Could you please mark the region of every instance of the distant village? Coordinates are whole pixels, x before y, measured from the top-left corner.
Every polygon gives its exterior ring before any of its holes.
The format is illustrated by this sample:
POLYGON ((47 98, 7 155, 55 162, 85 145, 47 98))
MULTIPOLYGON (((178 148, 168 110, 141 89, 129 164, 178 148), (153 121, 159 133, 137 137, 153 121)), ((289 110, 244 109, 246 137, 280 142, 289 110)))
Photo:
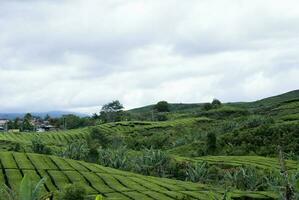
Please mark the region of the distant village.
POLYGON ((25 128, 21 126, 25 124, 28 128, 28 124, 24 123, 24 119, 17 119, 17 121, 5 119, 0 119, 0 132, 11 132, 30 131, 40 132, 53 131, 59 129, 57 128, 51 124, 49 120, 45 120, 40 118, 32 118, 29 122, 29 126, 28 130, 25 128))
POLYGON ((69 114, 63 115, 59 117, 53 118, 48 115, 47 115, 43 117, 38 116, 34 116, 29 113, 26 113, 22 118, 18 117, 14 119, 10 119, 0 118, 0 132, 41 132, 56 131, 60 130, 73 129, 88 126, 94 125, 96 121, 92 118, 87 116, 88 117, 80 117, 76 115, 72 114, 69 114))

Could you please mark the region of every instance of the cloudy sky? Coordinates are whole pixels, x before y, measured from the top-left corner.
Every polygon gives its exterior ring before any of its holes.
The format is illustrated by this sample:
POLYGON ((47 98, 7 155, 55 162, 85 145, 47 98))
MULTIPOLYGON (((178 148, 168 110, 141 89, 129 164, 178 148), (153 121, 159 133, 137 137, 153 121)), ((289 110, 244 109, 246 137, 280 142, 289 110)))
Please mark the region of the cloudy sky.
POLYGON ((188 0, 72 0, 0 0, 0 112, 10 112, 64 110, 78 111, 89 113, 97 111, 102 104, 114 99, 119 99, 127 109, 154 103, 161 99, 171 102, 206 102, 216 97, 225 102, 232 101, 250 101, 285 92, 299 88, 299 0, 188 0))

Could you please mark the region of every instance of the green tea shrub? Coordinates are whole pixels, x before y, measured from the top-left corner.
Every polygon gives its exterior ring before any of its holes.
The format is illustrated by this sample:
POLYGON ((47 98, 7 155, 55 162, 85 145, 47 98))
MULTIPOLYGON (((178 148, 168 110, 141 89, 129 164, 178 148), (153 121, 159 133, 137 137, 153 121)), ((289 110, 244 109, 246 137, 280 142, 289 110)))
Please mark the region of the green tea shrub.
POLYGON ((85 189, 80 184, 74 183, 76 184, 70 184, 65 187, 62 191, 59 191, 58 196, 58 200, 84 200, 87 195, 87 193, 85 189))
POLYGON ((51 149, 45 144, 44 144, 40 138, 36 137, 34 139, 33 138, 31 142, 32 144, 32 150, 34 153, 45 154, 49 154, 51 153, 51 149))

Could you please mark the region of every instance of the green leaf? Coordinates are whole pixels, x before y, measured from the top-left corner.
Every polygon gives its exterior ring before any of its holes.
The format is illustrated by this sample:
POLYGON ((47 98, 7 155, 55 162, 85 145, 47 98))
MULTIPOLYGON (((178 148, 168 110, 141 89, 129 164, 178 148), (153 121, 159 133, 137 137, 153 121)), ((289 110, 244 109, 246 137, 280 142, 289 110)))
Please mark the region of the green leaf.
POLYGON ((30 178, 26 175, 25 175, 22 180, 20 186, 19 194, 20 200, 32 200, 32 184, 30 178))
POLYGON ((41 179, 36 185, 32 194, 32 199, 34 200, 38 200, 39 198, 39 196, 43 187, 43 186, 45 183, 47 179, 47 177, 45 177, 41 179))
POLYGON ((95 200, 103 200, 103 196, 101 195, 97 195, 95 200))
POLYGON ((296 183, 296 188, 299 192, 299 178, 296 183))

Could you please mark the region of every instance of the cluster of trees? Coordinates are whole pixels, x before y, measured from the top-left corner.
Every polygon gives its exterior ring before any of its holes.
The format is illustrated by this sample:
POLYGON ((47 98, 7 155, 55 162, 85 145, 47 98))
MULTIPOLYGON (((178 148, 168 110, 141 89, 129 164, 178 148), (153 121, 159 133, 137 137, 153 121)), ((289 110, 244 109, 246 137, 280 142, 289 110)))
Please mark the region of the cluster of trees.
POLYGON ((7 125, 8 125, 8 129, 19 129, 21 131, 33 131, 34 129, 34 127, 32 123, 33 117, 30 113, 28 113, 22 118, 24 119, 21 119, 17 117, 16 119, 12 120, 9 121, 7 125))
POLYGON ((204 110, 208 111, 209 110, 218 108, 222 106, 222 105, 221 101, 217 99, 212 99, 214 100, 210 103, 205 103, 203 106, 204 110))
POLYGON ((119 100, 115 100, 102 106, 101 110, 99 114, 95 113, 93 116, 94 119, 98 119, 101 120, 102 123, 113 122, 121 121, 123 119, 124 115, 124 110, 123 112, 124 107, 123 106, 120 102, 119 100))

